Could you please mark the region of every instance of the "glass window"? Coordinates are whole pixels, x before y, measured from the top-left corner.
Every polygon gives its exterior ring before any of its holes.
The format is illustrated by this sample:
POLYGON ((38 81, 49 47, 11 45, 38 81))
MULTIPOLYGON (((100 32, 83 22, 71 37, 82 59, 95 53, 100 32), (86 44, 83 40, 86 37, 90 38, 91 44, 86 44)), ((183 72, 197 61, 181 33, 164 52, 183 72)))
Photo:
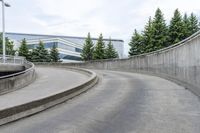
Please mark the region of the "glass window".
POLYGON ((27 45, 28 49, 32 49, 36 48, 36 44, 29 44, 31 45, 27 45))
POLYGON ((81 53, 82 51, 83 50, 79 48, 75 48, 75 51, 81 53))
POLYGON ((75 47, 70 46, 59 42, 58 44, 58 48, 64 49, 65 50, 69 50, 75 52, 75 47))
POLYGON ((80 57, 69 55, 64 54, 60 53, 59 55, 60 59, 74 60, 80 61, 82 59, 80 57))
POLYGON ((58 46, 57 42, 50 42, 48 43, 44 43, 44 47, 47 48, 52 48, 55 44, 56 48, 58 46))

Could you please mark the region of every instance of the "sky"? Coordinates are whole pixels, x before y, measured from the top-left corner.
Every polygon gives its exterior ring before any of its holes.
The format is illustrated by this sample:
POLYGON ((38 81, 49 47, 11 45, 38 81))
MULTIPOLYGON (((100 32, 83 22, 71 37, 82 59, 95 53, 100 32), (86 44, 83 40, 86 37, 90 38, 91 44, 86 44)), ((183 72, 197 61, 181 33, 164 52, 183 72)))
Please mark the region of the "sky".
MULTIPOLYGON (((80 36, 85 37, 89 31, 92 37, 98 37, 101 32, 105 38, 121 39, 125 41, 125 54, 127 55, 129 49, 128 44, 134 30, 142 31, 150 16, 154 16, 155 11, 158 7, 162 10, 165 19, 168 24, 175 9, 178 8, 182 14, 186 13, 190 14, 191 12, 195 13, 200 19, 200 0, 4 0, 12 6, 6 9, 6 31, 9 32, 30 33, 41 34, 64 35, 71 36, 80 36)), ((2 30, 1 25, 0 30, 2 30)))

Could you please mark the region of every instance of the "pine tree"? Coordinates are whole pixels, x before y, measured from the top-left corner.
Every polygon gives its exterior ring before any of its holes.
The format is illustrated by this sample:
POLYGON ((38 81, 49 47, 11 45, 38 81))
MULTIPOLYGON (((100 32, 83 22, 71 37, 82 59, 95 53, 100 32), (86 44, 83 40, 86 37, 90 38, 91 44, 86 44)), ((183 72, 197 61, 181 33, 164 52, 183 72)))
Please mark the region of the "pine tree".
POLYGON ((155 13, 155 14, 152 24, 152 40, 153 48, 152 46, 151 51, 154 51, 162 48, 168 46, 168 29, 165 22, 164 17, 160 9, 158 8, 155 13))
POLYGON ((8 55, 10 55, 14 56, 16 51, 15 49, 14 51, 14 46, 13 41, 10 40, 6 37, 5 41, 6 39, 6 54, 8 55))
POLYGON ((52 62, 58 62, 60 60, 59 55, 58 48, 57 50, 56 45, 53 45, 53 46, 50 51, 50 57, 52 62))
POLYGON ((134 33, 129 44, 130 48, 129 52, 129 56, 137 55, 143 53, 141 51, 142 47, 141 49, 142 45, 142 36, 138 33, 136 29, 135 29, 134 33))
POLYGON ((97 43, 94 49, 93 58, 94 60, 99 59, 105 59, 105 44, 104 43, 102 34, 100 34, 99 39, 98 37, 97 43))
POLYGON ((86 39, 85 40, 85 44, 84 42, 83 49, 81 55, 82 60, 86 61, 91 60, 92 60, 93 56, 93 50, 94 52, 93 43, 89 32, 86 39))
POLYGON ((40 40, 39 45, 36 49, 33 49, 32 54, 32 62, 50 62, 50 56, 48 52, 44 47, 44 45, 42 41, 41 42, 40 40))
POLYGON ((27 60, 32 62, 32 52, 31 49, 28 53, 27 60))
POLYGON ((154 48, 152 40, 153 38, 152 34, 153 36, 152 30, 153 32, 152 25, 152 21, 150 16, 148 23, 147 23, 143 32, 143 48, 142 53, 145 53, 153 51, 153 46, 154 48))
MULTIPOLYGON (((5 40, 6 50, 6 55, 15 55, 16 50, 15 52, 14 48, 14 45, 12 41, 8 38, 6 36, 5 40)), ((0 35, 0 54, 3 54, 3 48, 2 50, 3 45, 2 32, 0 35)))
POLYGON ((186 13, 185 13, 183 18, 184 28, 184 39, 190 36, 190 28, 189 30, 190 25, 190 21, 186 13))
POLYGON ((190 25, 189 28, 190 34, 188 35, 191 35, 198 31, 199 29, 199 23, 197 18, 192 12, 189 18, 190 25))
POLYGON ((174 13, 174 15, 170 22, 169 28, 169 32, 170 42, 172 44, 174 44, 184 39, 184 23, 182 19, 182 17, 178 9, 176 9, 174 13))
POLYGON ((21 43, 21 47, 20 45, 18 53, 20 55, 18 56, 22 56, 26 58, 27 59, 29 59, 29 51, 27 46, 26 39, 24 38, 21 43))
POLYGON ((111 39, 110 37, 109 42, 105 51, 105 58, 107 59, 118 58, 118 54, 114 47, 113 46, 111 39))

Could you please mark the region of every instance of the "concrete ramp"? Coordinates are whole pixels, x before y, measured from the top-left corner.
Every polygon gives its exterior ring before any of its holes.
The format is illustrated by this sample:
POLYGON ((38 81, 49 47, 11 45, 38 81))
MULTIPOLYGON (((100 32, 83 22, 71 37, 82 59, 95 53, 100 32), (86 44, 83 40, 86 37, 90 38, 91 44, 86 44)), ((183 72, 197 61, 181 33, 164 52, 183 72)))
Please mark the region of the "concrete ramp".
POLYGON ((5 94, 0 96, 0 125, 19 119, 28 116, 46 109, 65 101, 85 91, 94 85, 97 81, 97 77, 95 73, 88 70, 68 68, 64 68, 42 67, 36 67, 37 77, 35 81, 31 84, 23 88, 16 91, 5 94))

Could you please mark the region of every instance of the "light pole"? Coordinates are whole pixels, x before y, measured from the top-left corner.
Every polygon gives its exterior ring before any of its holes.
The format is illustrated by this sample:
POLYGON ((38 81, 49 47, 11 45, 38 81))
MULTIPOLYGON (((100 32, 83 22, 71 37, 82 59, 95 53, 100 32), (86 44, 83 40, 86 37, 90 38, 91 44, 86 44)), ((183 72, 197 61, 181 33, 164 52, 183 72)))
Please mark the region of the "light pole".
POLYGON ((4 0, 0 0, 2 3, 2 31, 3 39, 2 37, 3 49, 3 63, 5 63, 6 53, 5 40, 5 5, 6 7, 10 7, 10 5, 9 4, 4 2, 4 0))

